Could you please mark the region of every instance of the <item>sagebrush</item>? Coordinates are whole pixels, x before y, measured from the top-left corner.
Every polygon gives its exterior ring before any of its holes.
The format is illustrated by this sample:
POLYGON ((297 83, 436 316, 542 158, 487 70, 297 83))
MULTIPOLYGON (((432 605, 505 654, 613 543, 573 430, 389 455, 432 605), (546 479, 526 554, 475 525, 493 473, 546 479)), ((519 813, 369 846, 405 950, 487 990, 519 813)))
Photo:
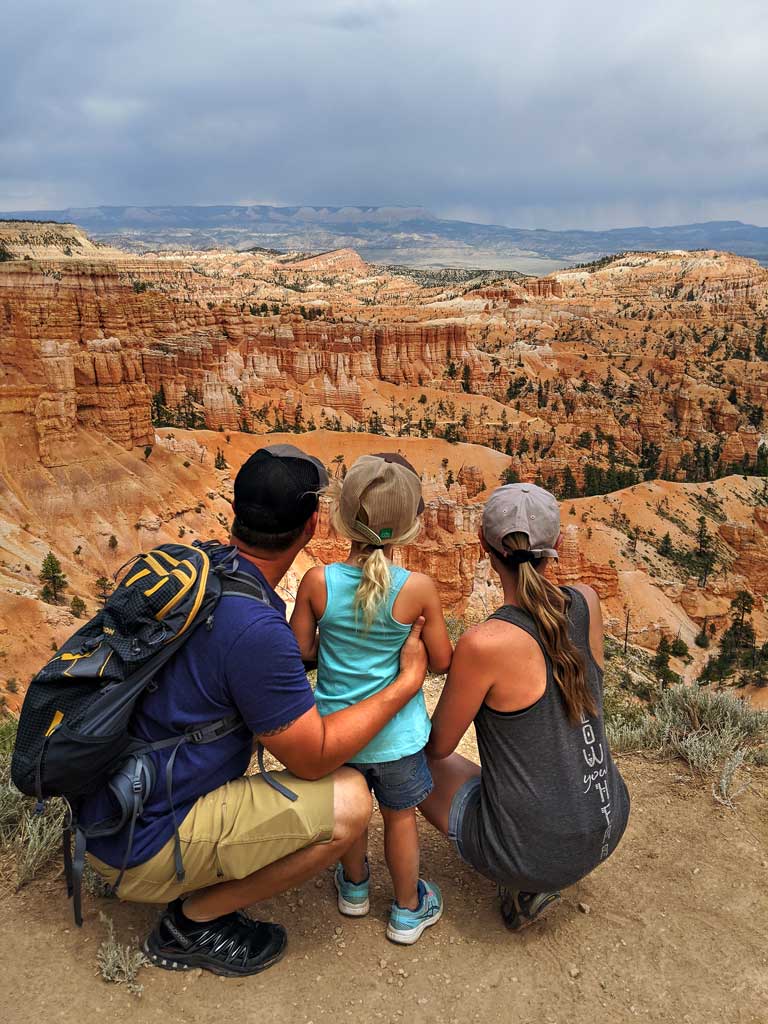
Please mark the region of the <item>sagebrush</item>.
POLYGON ((118 984, 125 984, 132 994, 139 996, 143 993, 143 986, 137 982, 138 970, 149 963, 141 951, 135 946, 122 944, 116 939, 114 924, 111 918, 100 911, 100 920, 105 925, 107 933, 97 952, 97 962, 101 976, 106 981, 118 984))
POLYGON ((710 692, 698 686, 680 684, 664 689, 654 702, 644 704, 614 690, 605 690, 605 717, 607 737, 615 752, 648 751, 662 756, 679 757, 702 776, 724 771, 734 758, 736 768, 745 763, 761 765, 768 761, 768 713, 754 709, 746 701, 727 692, 710 692))
POLYGON ((17 889, 33 879, 57 857, 61 848, 62 826, 65 813, 65 803, 61 800, 48 800, 43 808, 38 811, 34 800, 25 796, 13 785, 10 776, 11 753, 16 733, 16 723, 14 719, 0 720, 0 852, 10 855, 17 889))

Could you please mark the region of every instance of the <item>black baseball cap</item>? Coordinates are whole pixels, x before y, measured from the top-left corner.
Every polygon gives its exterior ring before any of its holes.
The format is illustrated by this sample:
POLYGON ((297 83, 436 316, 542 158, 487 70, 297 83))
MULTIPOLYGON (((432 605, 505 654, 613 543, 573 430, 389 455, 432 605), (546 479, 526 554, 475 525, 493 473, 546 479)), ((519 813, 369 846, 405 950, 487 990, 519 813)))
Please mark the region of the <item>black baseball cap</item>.
POLYGON ((286 533, 304 524, 317 509, 319 492, 328 484, 328 474, 320 461, 290 444, 278 444, 259 449, 242 465, 235 479, 233 508, 237 517, 247 528, 266 533, 286 533))

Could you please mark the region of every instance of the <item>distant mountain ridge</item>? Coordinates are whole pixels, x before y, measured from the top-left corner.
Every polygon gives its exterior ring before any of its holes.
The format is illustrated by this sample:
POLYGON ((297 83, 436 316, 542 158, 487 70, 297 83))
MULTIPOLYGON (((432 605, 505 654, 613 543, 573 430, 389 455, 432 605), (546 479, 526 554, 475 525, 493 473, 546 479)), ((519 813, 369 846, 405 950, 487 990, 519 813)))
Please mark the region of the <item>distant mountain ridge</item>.
POLYGON ((768 266, 768 228, 732 221, 715 221, 675 226, 614 228, 605 231, 526 229, 442 219, 419 207, 367 206, 221 206, 107 206, 0 213, 0 219, 35 219, 75 223, 97 239, 132 249, 234 247, 242 250, 253 246, 303 252, 352 247, 368 261, 423 266, 507 268, 539 273, 629 250, 714 249, 751 257, 768 266))

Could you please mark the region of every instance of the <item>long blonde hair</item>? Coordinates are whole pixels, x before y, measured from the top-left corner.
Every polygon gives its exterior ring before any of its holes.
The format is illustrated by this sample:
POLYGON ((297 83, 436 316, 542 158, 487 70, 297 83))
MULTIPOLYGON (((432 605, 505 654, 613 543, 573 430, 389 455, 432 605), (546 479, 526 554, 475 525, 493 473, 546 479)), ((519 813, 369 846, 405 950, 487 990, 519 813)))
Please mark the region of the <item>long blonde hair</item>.
MULTIPOLYGON (((537 626, 543 647, 552 665, 553 675, 565 702, 569 718, 574 724, 578 723, 585 711, 592 715, 597 715, 596 703, 587 681, 583 655, 570 636, 567 614, 571 598, 547 580, 538 570, 540 562, 526 561, 514 566, 505 566, 517 576, 517 597, 520 607, 531 616, 537 626)), ((506 535, 503 540, 504 552, 526 551, 530 549, 529 536, 519 532, 506 535)))
MULTIPOLYGON (((363 535, 347 525, 343 520, 340 511, 340 498, 342 487, 342 481, 333 478, 324 492, 330 499, 330 517, 332 526, 336 533, 363 547, 358 557, 358 564, 362 571, 362 576, 354 597, 355 614, 361 613, 366 630, 370 629, 382 604, 387 600, 391 586, 390 564, 381 547, 376 546, 368 542, 363 535)), ((393 537, 387 541, 387 546, 404 546, 413 542, 419 535, 422 526, 418 516, 409 529, 402 534, 393 537)), ((364 517, 364 510, 360 509, 360 514, 364 517)))

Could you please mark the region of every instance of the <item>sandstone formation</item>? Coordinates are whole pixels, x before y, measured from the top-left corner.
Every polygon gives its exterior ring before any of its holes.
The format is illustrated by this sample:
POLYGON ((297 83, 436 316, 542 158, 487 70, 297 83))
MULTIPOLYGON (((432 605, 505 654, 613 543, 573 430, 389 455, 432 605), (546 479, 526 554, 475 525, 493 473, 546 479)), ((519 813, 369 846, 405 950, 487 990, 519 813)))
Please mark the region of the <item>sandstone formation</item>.
MULTIPOLYGON (((755 595, 757 632, 765 637, 768 582, 768 495, 754 473, 767 473, 768 349, 768 272, 749 260, 713 252, 630 254, 540 279, 503 279, 488 286, 429 286, 370 267, 349 249, 311 257, 260 252, 157 253, 138 256, 96 246, 73 225, 0 224, 0 247, 10 258, 0 262, 0 527, 0 603, 27 626, 0 638, 26 668, 73 624, 65 608, 41 605, 36 572, 49 546, 61 557, 71 588, 93 605, 95 579, 120 564, 108 542, 114 536, 121 555, 143 542, 226 534, 233 471, 257 445, 284 438, 315 452, 337 472, 367 450, 400 449, 423 474, 426 508, 419 542, 396 556, 404 565, 433 575, 449 612, 481 618, 500 596, 477 539, 484 496, 503 478, 538 480, 562 496, 564 538, 554 579, 591 582, 603 599, 608 628, 620 634, 629 615, 632 639, 652 647, 663 632, 678 632, 690 642, 704 621, 723 628, 733 595, 743 586, 755 595), (690 567, 695 525, 702 514, 715 541, 715 568, 702 579, 690 567), (678 553, 677 561, 658 552, 666 532, 678 553)), ((307 559, 337 557, 342 550, 324 515, 307 559)))
POLYGON ((354 250, 346 248, 325 252, 301 259, 284 261, 283 266, 290 269, 323 274, 349 274, 364 276, 370 272, 369 267, 354 250))

